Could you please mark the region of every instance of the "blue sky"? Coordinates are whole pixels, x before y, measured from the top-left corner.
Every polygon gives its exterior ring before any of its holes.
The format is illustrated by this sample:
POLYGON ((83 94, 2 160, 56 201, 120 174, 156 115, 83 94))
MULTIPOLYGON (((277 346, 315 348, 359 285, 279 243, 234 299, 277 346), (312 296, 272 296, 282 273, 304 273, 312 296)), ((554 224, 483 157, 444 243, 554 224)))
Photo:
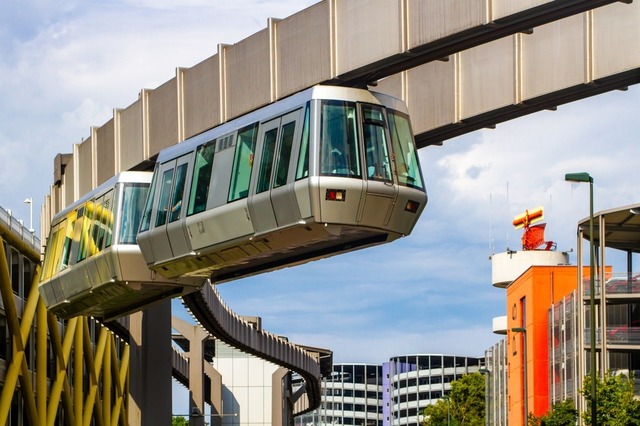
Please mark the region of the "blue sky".
MULTIPOLYGON (((557 242, 560 250, 575 249, 576 222, 588 215, 588 187, 566 183, 563 178, 566 172, 588 171, 595 179, 594 199, 596 211, 640 202, 637 174, 640 149, 640 88, 632 87, 626 92, 617 91, 498 125, 496 130, 483 130, 445 142, 444 146, 422 149, 420 154, 430 202, 412 235, 390 244, 218 286, 224 300, 239 314, 262 316, 264 328, 300 343, 333 349, 335 362, 384 362, 392 356, 411 353, 450 353, 481 357, 485 349, 500 339, 491 332, 492 318, 504 314, 504 291, 492 288, 489 254, 519 247, 521 231, 511 230, 512 217, 538 205, 545 205, 548 238, 557 242)), ((112 117, 112 109, 130 106, 142 88, 155 88, 174 76, 176 66, 189 67, 214 54, 219 43, 234 43, 265 27, 268 17, 285 17, 315 2, 308 0, 237 0, 233 2, 146 0, 77 1, 6 0, 0 20, 0 158, 4 159, 0 174, 0 205, 28 222, 29 210, 23 199, 33 197, 36 217, 53 177, 53 158, 58 152, 68 152, 89 135, 89 126, 100 126, 112 117)))

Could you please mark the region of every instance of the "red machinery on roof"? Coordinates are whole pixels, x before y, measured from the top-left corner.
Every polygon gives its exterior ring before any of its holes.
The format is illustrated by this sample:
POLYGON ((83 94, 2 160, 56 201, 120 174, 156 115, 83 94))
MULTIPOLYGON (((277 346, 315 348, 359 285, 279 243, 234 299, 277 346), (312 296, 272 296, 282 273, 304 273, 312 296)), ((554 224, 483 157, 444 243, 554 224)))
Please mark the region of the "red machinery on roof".
POLYGON ((544 250, 551 250, 555 249, 556 245, 553 241, 545 241, 544 232, 546 225, 545 223, 533 226, 529 225, 539 222, 544 219, 543 207, 541 206, 530 211, 526 210, 524 214, 519 215, 514 218, 513 224, 516 229, 524 228, 525 230, 522 239, 522 246, 523 250, 535 250, 545 244, 544 250))

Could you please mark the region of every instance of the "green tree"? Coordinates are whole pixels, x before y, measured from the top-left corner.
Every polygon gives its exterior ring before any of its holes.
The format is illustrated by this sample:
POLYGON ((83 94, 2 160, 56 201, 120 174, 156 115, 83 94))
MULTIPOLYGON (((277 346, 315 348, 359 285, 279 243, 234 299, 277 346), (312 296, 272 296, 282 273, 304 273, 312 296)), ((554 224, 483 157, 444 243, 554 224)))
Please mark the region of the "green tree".
POLYGON ((461 378, 451 383, 451 390, 447 398, 440 399, 437 403, 427 406, 424 411, 423 426, 442 426, 446 425, 457 426, 482 426, 485 422, 485 378, 479 373, 472 373, 461 377, 461 378))
POLYGON ((172 418, 172 426, 188 426, 189 422, 188 421, 185 417, 179 416, 177 416, 172 418))
MULTIPOLYGON (((615 425, 640 425, 640 401, 634 400, 634 390, 633 379, 623 374, 613 374, 610 372, 605 375, 604 379, 597 378, 596 387, 596 391, 597 415, 596 424, 600 426, 615 425)), ((591 389, 591 377, 586 375, 581 392, 585 398, 586 408, 582 415, 586 424, 592 424, 591 413, 591 402, 592 398, 591 389)))
POLYGON ((578 412, 575 407, 573 400, 570 399, 554 404, 551 410, 546 414, 540 417, 537 417, 530 413, 528 419, 528 426, 558 426, 575 425, 578 419, 578 412))

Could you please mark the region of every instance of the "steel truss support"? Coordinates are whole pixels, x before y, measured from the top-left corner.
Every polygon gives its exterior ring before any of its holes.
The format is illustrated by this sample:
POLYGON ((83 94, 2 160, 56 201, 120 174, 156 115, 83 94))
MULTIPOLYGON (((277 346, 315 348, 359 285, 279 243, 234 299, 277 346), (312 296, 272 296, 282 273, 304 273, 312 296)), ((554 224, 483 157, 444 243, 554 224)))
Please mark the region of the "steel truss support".
POLYGON ((9 245, 13 244, 10 232, 0 228, 0 291, 12 346, 12 353, 8 361, 0 396, 0 424, 7 424, 15 392, 19 389, 27 417, 24 423, 37 426, 54 425, 64 423, 71 426, 94 424, 100 426, 127 425, 129 374, 129 345, 117 345, 116 337, 107 329, 101 325, 95 346, 92 342, 88 317, 76 317, 62 324, 55 315, 47 312, 38 292, 39 265, 36 269, 26 302, 19 318, 12 288, 9 267, 3 242, 5 237, 9 245), (55 370, 49 378, 47 375, 47 343, 55 359, 55 370), (28 341, 30 337, 35 339, 35 358, 29 366, 27 359, 28 341))

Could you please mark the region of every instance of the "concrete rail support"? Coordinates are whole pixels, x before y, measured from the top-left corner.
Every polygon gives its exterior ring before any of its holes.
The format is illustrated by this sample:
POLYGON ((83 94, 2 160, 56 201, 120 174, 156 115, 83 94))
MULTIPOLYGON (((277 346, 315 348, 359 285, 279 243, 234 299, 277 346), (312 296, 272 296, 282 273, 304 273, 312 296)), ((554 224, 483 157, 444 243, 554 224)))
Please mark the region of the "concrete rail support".
POLYGON ((204 424, 205 401, 204 376, 204 356, 203 343, 209 336, 208 332, 199 326, 190 324, 176 317, 172 317, 172 327, 185 338, 189 341, 189 352, 185 354, 189 357, 189 424, 192 426, 203 426, 204 424))
POLYGON ((129 423, 134 425, 150 426, 164 424, 171 418, 172 401, 171 388, 172 373, 171 354, 171 300, 165 300, 152 304, 141 311, 131 316, 130 327, 131 366, 130 375, 130 406, 129 423))
POLYGON ((218 44, 218 53, 189 68, 177 68, 175 77, 154 89, 142 89, 137 101, 125 108, 114 110, 113 118, 99 127, 92 127, 88 138, 74 147, 72 156, 59 164, 64 173, 52 188, 49 216, 119 171, 149 167, 148 160, 163 148, 215 126, 229 119, 315 84, 377 85, 376 89, 405 99, 412 115, 414 129, 421 147, 442 142, 458 135, 520 116, 607 91, 622 88, 640 82, 640 2, 604 0, 392 0, 325 0, 283 20, 269 19, 267 28, 232 45, 218 44))

